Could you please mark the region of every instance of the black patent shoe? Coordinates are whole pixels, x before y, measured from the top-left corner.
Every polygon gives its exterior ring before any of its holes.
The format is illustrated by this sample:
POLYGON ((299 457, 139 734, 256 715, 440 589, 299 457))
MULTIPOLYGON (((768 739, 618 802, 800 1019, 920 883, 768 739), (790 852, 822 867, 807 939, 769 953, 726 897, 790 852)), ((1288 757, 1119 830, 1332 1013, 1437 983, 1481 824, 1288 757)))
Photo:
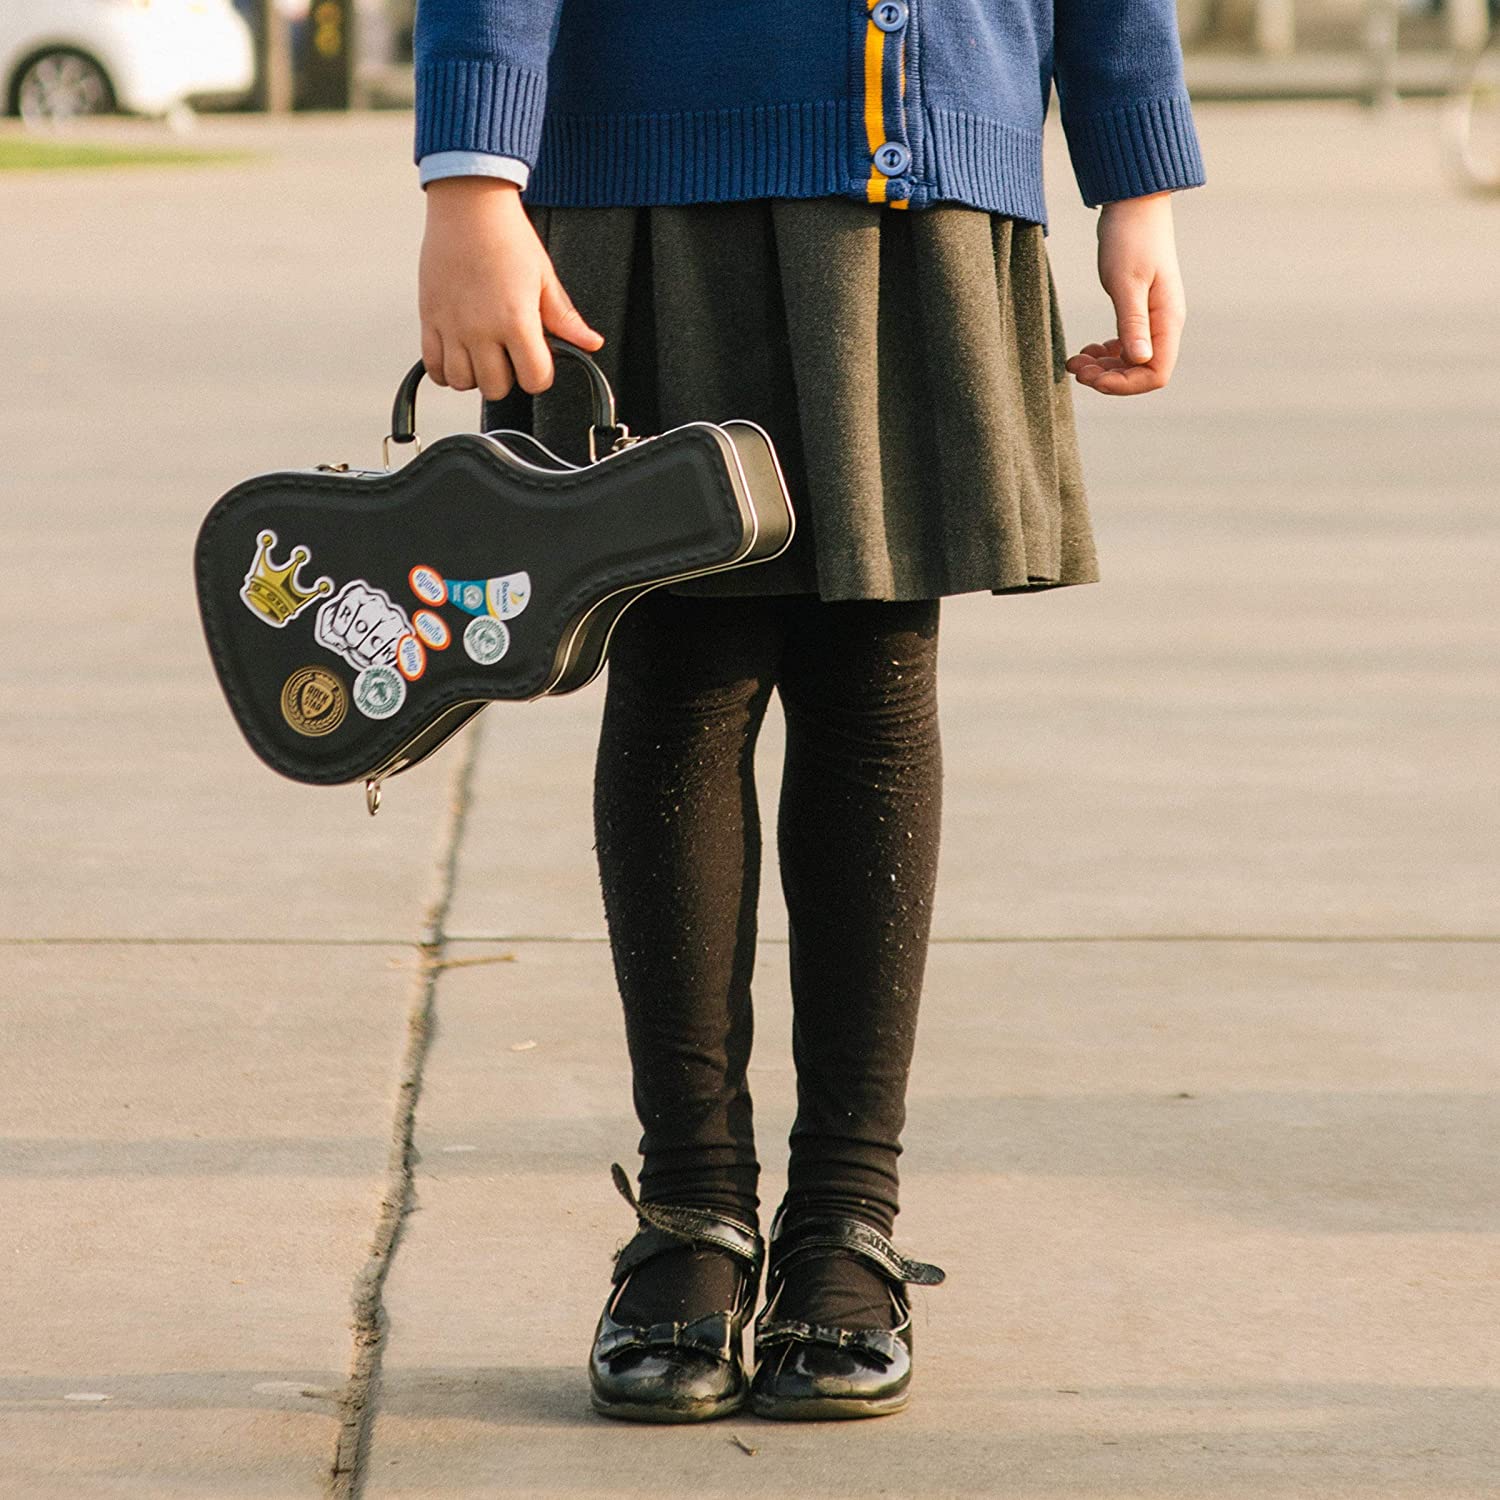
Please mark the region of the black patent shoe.
POLYGON ((743 1358, 743 1332, 758 1295, 766 1241, 751 1226, 708 1209, 638 1202, 621 1165, 611 1165, 615 1185, 638 1214, 639 1232, 617 1253, 612 1274, 613 1289, 600 1316, 588 1362, 593 1408, 610 1417, 652 1422, 688 1422, 708 1420, 737 1411, 745 1404, 749 1386, 743 1358), (612 1316, 631 1273, 649 1259, 688 1244, 715 1247, 734 1255, 741 1271, 731 1305, 688 1322, 667 1321, 644 1327, 619 1322, 612 1316))
POLYGON ((905 1283, 936 1285, 945 1281, 945 1272, 936 1265, 904 1257, 884 1235, 854 1217, 824 1213, 800 1215, 787 1223, 784 1204, 777 1212, 771 1230, 766 1286, 767 1301, 754 1325, 756 1367, 751 1385, 752 1411, 765 1418, 821 1420, 871 1417, 899 1412, 907 1405, 912 1372, 912 1314, 905 1283), (838 1252, 853 1254, 875 1266, 886 1280, 896 1319, 892 1329, 851 1329, 777 1317, 776 1311, 788 1266, 800 1257, 838 1252))

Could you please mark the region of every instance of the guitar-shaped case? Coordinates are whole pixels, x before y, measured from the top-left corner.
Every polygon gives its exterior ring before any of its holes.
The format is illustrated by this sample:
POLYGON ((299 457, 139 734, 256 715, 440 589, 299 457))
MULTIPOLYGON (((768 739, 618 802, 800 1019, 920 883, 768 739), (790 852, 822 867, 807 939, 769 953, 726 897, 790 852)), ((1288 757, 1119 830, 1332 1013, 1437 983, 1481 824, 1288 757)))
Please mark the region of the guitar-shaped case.
POLYGON ((200 527, 195 556, 197 598, 209 652, 231 711, 253 750, 273 769, 305 784, 363 783, 373 813, 383 780, 422 761, 492 700, 533 700, 577 690, 602 671, 613 627, 630 603, 658 585, 771 560, 791 543, 796 519, 770 436, 753 421, 690 422, 654 436, 633 436, 615 418, 614 396, 603 373, 583 349, 548 333, 549 347, 586 367, 591 385, 590 463, 570 464, 527 433, 504 430, 446 435, 423 448, 415 434, 415 398, 425 367, 417 362, 400 384, 386 446, 413 443, 417 454, 399 469, 361 470, 329 464, 253 476, 217 500, 200 527))

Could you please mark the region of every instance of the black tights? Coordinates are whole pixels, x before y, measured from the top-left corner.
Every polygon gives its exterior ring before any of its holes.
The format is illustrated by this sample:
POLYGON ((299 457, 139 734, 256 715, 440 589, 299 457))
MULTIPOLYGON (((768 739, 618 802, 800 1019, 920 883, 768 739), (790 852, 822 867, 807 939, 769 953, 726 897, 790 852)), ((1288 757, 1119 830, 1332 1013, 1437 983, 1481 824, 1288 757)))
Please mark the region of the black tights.
POLYGON ((595 781, 595 830, 605 909, 625 1021, 642 1142, 641 1199, 711 1206, 758 1226, 758 1168, 746 1071, 752 1044, 751 988, 762 843, 753 768, 755 742, 773 689, 780 691, 786 722, 786 754, 777 828, 779 862, 789 921, 798 1109, 790 1137, 787 1212, 815 1207, 853 1214, 889 1234, 898 1208, 898 1160, 940 842, 941 760, 936 698, 938 600, 825 602, 812 595, 692 598, 655 590, 626 611, 612 641, 595 781))

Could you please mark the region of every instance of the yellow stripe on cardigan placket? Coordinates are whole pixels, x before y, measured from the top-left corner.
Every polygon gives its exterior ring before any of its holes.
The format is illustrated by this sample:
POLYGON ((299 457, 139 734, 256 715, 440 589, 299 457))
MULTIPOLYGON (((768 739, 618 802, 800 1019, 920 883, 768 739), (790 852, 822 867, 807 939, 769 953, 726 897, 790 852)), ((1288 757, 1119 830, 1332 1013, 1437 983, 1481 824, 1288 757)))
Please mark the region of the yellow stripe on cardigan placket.
MULTIPOLYGON (((884 50, 888 34, 880 29, 871 16, 867 21, 864 58, 864 82, 865 86, 864 115, 868 149, 873 154, 886 138, 883 107, 884 50)), ((886 202, 886 176, 872 165, 866 189, 868 201, 878 203, 886 202)))
MULTIPOLYGON (((898 47, 899 82, 902 105, 901 132, 904 136, 904 103, 906 88, 905 59, 906 27, 897 32, 885 32, 874 23, 872 4, 866 32, 864 67, 865 87, 864 115, 868 147, 872 153, 893 134, 887 130, 884 115, 884 72, 887 44, 898 47)), ((868 201, 902 209, 910 208, 909 198, 889 198, 889 178, 872 165, 866 191, 868 201)))

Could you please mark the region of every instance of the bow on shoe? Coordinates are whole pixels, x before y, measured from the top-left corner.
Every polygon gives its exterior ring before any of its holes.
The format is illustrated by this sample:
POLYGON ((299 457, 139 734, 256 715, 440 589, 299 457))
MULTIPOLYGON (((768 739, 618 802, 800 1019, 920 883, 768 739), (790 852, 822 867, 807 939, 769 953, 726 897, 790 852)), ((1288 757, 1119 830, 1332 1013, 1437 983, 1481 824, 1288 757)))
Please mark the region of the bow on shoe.
POLYGON ((842 1328, 796 1320, 783 1319, 766 1325, 758 1334, 757 1343, 762 1350, 778 1343, 802 1342, 828 1345, 838 1348, 852 1348, 869 1355, 885 1368, 893 1365, 898 1357, 898 1340, 891 1331, 875 1328, 842 1328))
POLYGON ((690 1322, 664 1321, 643 1327, 618 1324, 612 1318, 599 1336, 595 1348, 599 1359, 610 1359, 630 1349, 695 1348, 728 1360, 732 1352, 734 1332, 731 1318, 722 1313, 715 1313, 690 1322))
POLYGON ((758 1363, 751 1385, 751 1406, 759 1416, 790 1419, 881 1416, 901 1410, 907 1402, 912 1369, 912 1309, 904 1284, 936 1285, 946 1280, 943 1268, 901 1254, 886 1236, 853 1216, 824 1212, 789 1214, 784 1200, 771 1228, 766 1304, 754 1324, 758 1363), (776 1315, 791 1264, 838 1251, 871 1263, 883 1277, 898 1321, 893 1328, 847 1328, 776 1315))
POLYGON ((766 1251, 764 1238, 751 1225, 704 1207, 639 1202, 622 1165, 614 1163, 611 1170, 615 1186, 637 1214, 638 1230, 615 1254, 611 1293, 600 1316, 589 1361, 591 1403, 607 1416, 650 1421, 700 1421, 723 1415, 743 1407, 749 1393, 741 1346, 745 1323, 754 1304, 766 1251), (628 1277, 642 1264, 687 1245, 722 1250, 740 1263, 729 1307, 721 1305, 690 1321, 662 1319, 642 1325, 617 1321, 611 1311, 622 1299, 628 1277))
POLYGON ((789 1222, 784 1203, 774 1218, 770 1238, 770 1266, 767 1278, 768 1302, 756 1322, 756 1347, 762 1350, 779 1343, 813 1343, 859 1351, 886 1368, 909 1358, 911 1311, 904 1284, 939 1285, 947 1278, 940 1266, 903 1255, 888 1238, 870 1226, 849 1216, 830 1214, 802 1215, 789 1222), (837 1327, 775 1316, 775 1306, 790 1262, 825 1249, 843 1250, 875 1266, 888 1281, 902 1321, 894 1329, 837 1327))

